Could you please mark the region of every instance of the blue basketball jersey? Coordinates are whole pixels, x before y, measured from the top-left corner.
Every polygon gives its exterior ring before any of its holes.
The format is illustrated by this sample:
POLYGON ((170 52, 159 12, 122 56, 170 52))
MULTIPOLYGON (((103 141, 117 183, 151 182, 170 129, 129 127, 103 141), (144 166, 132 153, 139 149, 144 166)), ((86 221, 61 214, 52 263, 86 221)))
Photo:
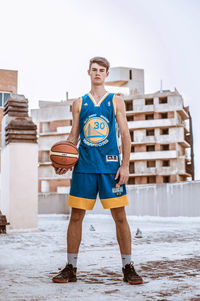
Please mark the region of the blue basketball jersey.
POLYGON ((80 132, 80 144, 78 145, 79 155, 79 159, 77 163, 74 168, 74 173, 116 173, 118 168, 120 167, 120 163, 119 150, 117 142, 117 137, 118 129, 115 118, 116 109, 115 108, 115 97, 114 93, 108 93, 108 91, 97 105, 95 101, 90 93, 86 94, 81 97, 80 110, 79 122, 80 132))

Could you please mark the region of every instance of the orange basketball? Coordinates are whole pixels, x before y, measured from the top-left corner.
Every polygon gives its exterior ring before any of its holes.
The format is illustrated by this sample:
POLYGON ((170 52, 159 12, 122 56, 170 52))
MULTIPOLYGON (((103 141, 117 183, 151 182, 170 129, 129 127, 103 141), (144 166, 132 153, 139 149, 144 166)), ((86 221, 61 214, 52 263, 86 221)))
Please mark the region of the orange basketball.
POLYGON ((69 169, 75 165, 77 163, 79 156, 78 150, 76 146, 72 142, 66 141, 61 141, 56 143, 51 147, 50 154, 50 160, 52 161, 52 165, 55 167, 60 168, 64 168, 69 169))

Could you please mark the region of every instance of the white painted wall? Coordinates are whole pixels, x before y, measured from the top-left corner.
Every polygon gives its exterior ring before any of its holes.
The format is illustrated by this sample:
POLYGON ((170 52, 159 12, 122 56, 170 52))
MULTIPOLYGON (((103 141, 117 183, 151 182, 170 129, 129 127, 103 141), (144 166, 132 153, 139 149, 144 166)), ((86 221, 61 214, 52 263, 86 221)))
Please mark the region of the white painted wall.
POLYGON ((2 212, 6 215, 11 228, 37 228, 38 198, 38 145, 35 143, 11 143, 2 149, 1 159, 2 173, 2 181, 1 200, 0 207, 2 208, 2 212))
POLYGON ((48 122, 56 120, 61 120, 72 119, 72 113, 70 112, 70 108, 69 104, 60 104, 58 103, 57 107, 56 105, 47 107, 43 107, 38 109, 32 109, 31 112, 31 116, 33 120, 34 123, 43 122, 48 122))

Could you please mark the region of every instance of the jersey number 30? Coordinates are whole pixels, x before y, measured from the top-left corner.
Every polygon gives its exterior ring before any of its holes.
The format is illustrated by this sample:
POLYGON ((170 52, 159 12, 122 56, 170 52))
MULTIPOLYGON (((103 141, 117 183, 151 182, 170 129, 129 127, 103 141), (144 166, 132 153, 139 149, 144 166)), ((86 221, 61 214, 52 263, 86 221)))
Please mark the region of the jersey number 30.
POLYGON ((100 129, 104 129, 105 127, 105 123, 101 122, 102 123, 96 122, 94 122, 95 125, 94 129, 99 129, 100 126, 100 129))

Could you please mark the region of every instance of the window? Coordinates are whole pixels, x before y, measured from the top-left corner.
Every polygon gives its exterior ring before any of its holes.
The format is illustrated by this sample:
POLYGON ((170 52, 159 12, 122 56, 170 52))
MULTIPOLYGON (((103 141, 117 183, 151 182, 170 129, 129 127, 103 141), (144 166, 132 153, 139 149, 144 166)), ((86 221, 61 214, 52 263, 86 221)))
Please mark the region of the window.
POLYGON ((46 133, 50 132, 50 122, 43 122, 42 125, 42 133, 46 133))
POLYGON ((164 104, 168 102, 167 97, 159 97, 159 104, 164 104))
POLYGON ((133 115, 131 116, 127 116, 127 121, 134 121, 134 116, 133 115))
POLYGON ((133 131, 130 131, 131 140, 133 143, 134 139, 134 135, 133 131))
POLYGON ((133 102, 131 101, 127 102, 125 102, 126 111, 132 111, 133 109, 133 102))
POLYGON ((50 151, 42 151, 41 154, 41 158, 42 162, 49 162, 50 161, 49 152, 50 151))
POLYGON ((168 118, 168 113, 160 113, 160 117, 161 119, 165 119, 168 118))
POLYGON ((163 129, 161 129, 160 132, 161 135, 168 135, 169 133, 169 129, 167 128, 163 129))
POLYGON ((156 165, 156 161, 154 160, 149 160, 151 161, 147 161, 147 167, 150 168, 151 167, 155 167, 156 165))
POLYGON ((68 187, 66 186, 57 186, 57 193, 60 194, 64 194, 68 193, 68 187))
POLYGON ((155 151, 155 145, 148 145, 147 144, 146 149, 147 152, 154 151, 155 151))
POLYGON ((170 177, 168 176, 163 176, 163 183, 169 183, 170 181, 170 177))
POLYGON ((152 114, 145 114, 145 118, 146 120, 150 120, 154 119, 154 115, 152 114))
POLYGON ((146 131, 146 136, 154 136, 154 129, 149 129, 147 130, 146 131))
POLYGON ((4 103, 3 101, 4 105, 8 99, 10 95, 10 93, 4 93, 4 103))
POLYGON ((165 167, 171 166, 170 165, 170 161, 168 160, 163 160, 162 162, 162 166, 165 167))
POLYGON ((129 169, 130 174, 131 173, 135 173, 134 162, 130 162, 129 169))
POLYGON ((49 186, 49 182, 44 180, 42 180, 41 183, 41 192, 45 193, 48 192, 49 192, 50 187, 49 186))
POLYGON ((131 152, 135 152, 135 149, 133 145, 131 147, 131 152))
POLYGON ((132 70, 129 70, 129 80, 132 80, 132 70))
POLYGON ((0 107, 1 107, 5 104, 8 99, 8 98, 10 95, 10 93, 5 92, 1 92, 0 95, 0 107))
POLYGON ((148 98, 146 99, 145 100, 145 105, 153 105, 153 98, 148 98))
POLYGON ((147 177, 147 181, 148 185, 150 183, 156 183, 156 176, 149 176, 147 177))
POLYGON ((169 150, 169 144, 162 144, 161 146, 161 150, 166 151, 164 150, 169 150))
POLYGON ((133 177, 129 177, 128 184, 135 184, 135 178, 133 177))

